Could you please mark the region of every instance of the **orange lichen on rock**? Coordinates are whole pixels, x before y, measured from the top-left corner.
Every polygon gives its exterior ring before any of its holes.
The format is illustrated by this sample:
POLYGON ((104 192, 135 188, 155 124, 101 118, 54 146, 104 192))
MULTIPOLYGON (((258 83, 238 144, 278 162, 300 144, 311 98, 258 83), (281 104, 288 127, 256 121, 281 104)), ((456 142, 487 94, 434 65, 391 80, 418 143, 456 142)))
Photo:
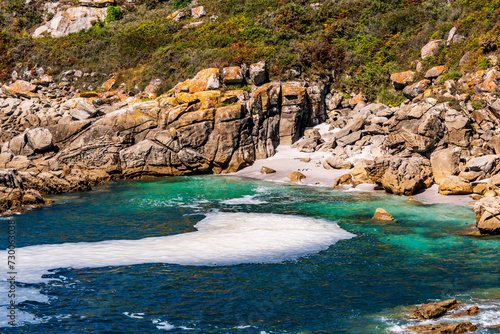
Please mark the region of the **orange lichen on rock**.
POLYGON ((224 84, 227 85, 241 84, 243 81, 243 74, 241 68, 242 67, 236 66, 232 67, 229 67, 223 68, 222 73, 222 79, 224 84))
POLYGON ((396 73, 391 74, 391 80, 395 89, 400 90, 401 90, 407 85, 413 82, 415 76, 415 72, 410 70, 411 71, 408 71, 396 73))
POLYGON ((426 72, 425 77, 426 79, 435 78, 442 74, 444 71, 444 66, 442 65, 438 66, 433 67, 426 72))
POLYGON ((483 82, 479 85, 478 89, 484 92, 491 92, 499 88, 496 82, 498 77, 500 73, 495 69, 493 69, 488 72, 484 78, 483 82))
POLYGON ((12 95, 25 95, 29 92, 33 93, 37 88, 37 86, 26 81, 22 80, 18 80, 9 86, 3 86, 5 92, 12 95))
POLYGON ((115 79, 110 79, 106 81, 102 86, 105 90, 109 91, 115 83, 115 79))

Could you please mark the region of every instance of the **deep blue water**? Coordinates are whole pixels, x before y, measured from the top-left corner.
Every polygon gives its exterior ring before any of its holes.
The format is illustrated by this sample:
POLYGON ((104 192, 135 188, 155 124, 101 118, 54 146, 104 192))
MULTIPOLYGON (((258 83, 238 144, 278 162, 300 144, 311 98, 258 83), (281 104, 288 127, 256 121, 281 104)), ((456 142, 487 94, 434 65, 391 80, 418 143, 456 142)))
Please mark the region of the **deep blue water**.
MULTIPOLYGON (((377 193, 338 192, 326 189, 267 183, 216 176, 167 178, 144 181, 124 181, 109 183, 90 192, 52 196, 56 204, 10 218, 2 218, 0 234, 6 236, 8 219, 14 219, 17 227, 17 247, 36 245, 146 238, 193 232, 195 224, 212 212, 271 213, 326 219, 357 236, 351 239, 339 241, 326 250, 297 259, 279 263, 239 264, 228 266, 188 266, 160 263, 76 269, 58 268, 37 283, 16 283, 23 295, 18 301, 17 327, 11 327, 2 319, 4 333, 337 333, 381 333, 405 326, 405 306, 455 297, 469 304, 479 304, 487 312, 470 320, 482 326, 500 324, 500 238, 477 238, 459 235, 475 218, 471 208, 448 205, 416 205, 400 197, 377 193), (370 220, 377 207, 383 207, 396 218, 396 222, 383 223, 370 220)), ((0 239, 2 250, 8 245, 6 237, 0 239)), ((5 291, 0 300, 4 305, 9 301, 5 291)), ((483 334, 496 332, 482 328, 483 334)))

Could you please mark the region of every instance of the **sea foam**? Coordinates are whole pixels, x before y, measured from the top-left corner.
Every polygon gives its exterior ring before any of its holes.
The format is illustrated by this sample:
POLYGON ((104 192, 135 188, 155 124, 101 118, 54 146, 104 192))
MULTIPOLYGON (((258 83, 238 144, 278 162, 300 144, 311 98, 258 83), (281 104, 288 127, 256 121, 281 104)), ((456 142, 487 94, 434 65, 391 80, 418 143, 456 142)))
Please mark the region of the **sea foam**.
MULTIPOLYGON (((88 268, 129 265, 149 263, 162 263, 197 266, 232 265, 243 263, 275 263, 298 258, 324 250, 339 240, 352 238, 354 235, 342 229, 334 222, 314 218, 274 214, 213 212, 194 226, 198 231, 161 237, 153 237, 136 240, 114 240, 106 241, 39 245, 20 248, 16 249, 18 280, 28 283, 40 281, 40 276, 49 269, 64 268, 88 268)), ((0 254, 0 263, 5 266, 7 253, 3 250, 0 254)))

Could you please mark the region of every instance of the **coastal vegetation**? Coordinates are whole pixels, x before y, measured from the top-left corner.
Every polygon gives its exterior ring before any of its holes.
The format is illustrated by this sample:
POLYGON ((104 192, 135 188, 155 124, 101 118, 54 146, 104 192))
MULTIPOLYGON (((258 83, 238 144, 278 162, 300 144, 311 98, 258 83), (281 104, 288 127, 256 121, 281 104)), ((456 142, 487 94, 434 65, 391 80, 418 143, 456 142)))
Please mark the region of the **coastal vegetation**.
MULTIPOLYGON (((306 1, 237 0, 197 1, 206 8, 207 16, 201 25, 189 26, 193 19, 187 16, 177 21, 167 18, 171 13, 188 5, 187 0, 141 0, 134 3, 118 0, 119 7, 109 6, 107 22, 96 22, 91 29, 58 38, 45 37, 36 39, 30 37, 34 29, 53 15, 44 10, 44 1, 36 0, 26 3, 20 0, 8 0, 0 4, 0 72, 4 81, 16 66, 23 68, 40 67, 49 68, 48 73, 54 76, 69 69, 101 73, 116 73, 120 81, 126 83, 129 90, 142 90, 153 77, 163 80, 158 93, 166 92, 178 82, 191 77, 203 68, 231 66, 266 60, 271 79, 287 80, 292 78, 290 70, 299 70, 303 78, 328 79, 339 89, 346 92, 363 93, 370 101, 378 100, 390 104, 399 104, 404 98, 401 94, 391 91, 389 77, 391 73, 415 68, 421 47, 433 39, 447 39, 449 30, 454 27, 465 39, 447 46, 445 42, 435 55, 424 59, 421 73, 435 65, 445 65, 449 79, 458 77, 464 72, 471 72, 491 66, 488 56, 498 50, 500 1, 437 1, 410 0, 394 1, 344 0, 306 1), (467 62, 460 65, 460 60, 466 52, 471 52, 467 62)), ((77 0, 61 0, 61 4, 77 5, 77 0)), ((76 85, 91 81, 93 78, 82 78, 76 85)))

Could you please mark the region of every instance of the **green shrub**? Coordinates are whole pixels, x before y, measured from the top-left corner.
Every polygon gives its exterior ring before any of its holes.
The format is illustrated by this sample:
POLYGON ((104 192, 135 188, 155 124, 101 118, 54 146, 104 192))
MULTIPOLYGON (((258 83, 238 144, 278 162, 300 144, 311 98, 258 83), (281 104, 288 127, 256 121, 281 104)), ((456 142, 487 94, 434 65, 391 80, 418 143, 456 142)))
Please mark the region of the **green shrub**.
POLYGON ((171 0, 170 3, 171 8, 174 10, 178 10, 183 8, 189 5, 191 1, 189 0, 171 0))
POLYGON ((106 23, 109 23, 114 21, 118 21, 122 19, 124 15, 123 11, 122 10, 119 6, 108 6, 106 12, 106 20, 105 18, 106 23))
POLYGON ((486 69, 491 67, 492 65, 491 60, 488 58, 482 57, 478 60, 477 64, 477 68, 481 70, 482 69, 486 69))

